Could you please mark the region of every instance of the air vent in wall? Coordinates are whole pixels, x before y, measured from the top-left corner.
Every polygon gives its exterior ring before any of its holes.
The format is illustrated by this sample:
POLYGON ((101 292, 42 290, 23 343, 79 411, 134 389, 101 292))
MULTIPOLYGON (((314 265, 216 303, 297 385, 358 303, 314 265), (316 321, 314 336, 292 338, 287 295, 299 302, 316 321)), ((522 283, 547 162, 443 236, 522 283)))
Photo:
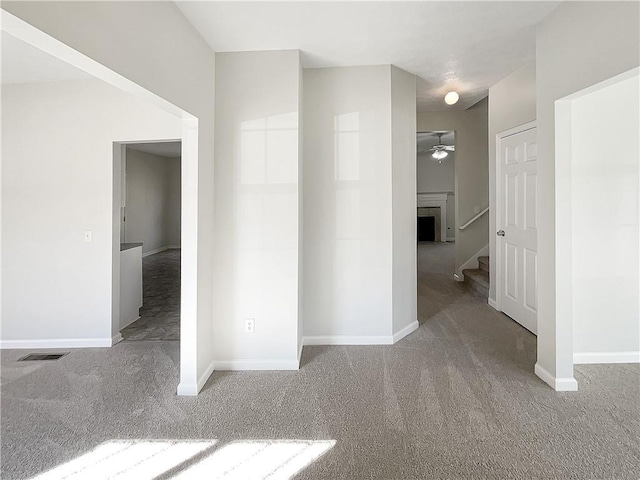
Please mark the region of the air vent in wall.
POLYGON ((53 360, 57 360, 64 356, 70 352, 64 352, 62 353, 33 353, 29 354, 21 358, 17 361, 38 361, 53 360))

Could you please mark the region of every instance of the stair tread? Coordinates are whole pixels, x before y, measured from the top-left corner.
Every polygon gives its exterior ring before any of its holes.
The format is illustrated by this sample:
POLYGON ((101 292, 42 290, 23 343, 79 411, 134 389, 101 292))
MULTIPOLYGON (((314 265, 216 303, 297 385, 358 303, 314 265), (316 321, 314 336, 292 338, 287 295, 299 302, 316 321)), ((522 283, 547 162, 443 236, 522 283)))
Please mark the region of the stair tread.
POLYGON ((476 282, 481 285, 485 287, 489 287, 490 283, 489 282, 489 275, 486 271, 479 269, 466 269, 462 272, 466 278, 470 278, 469 279, 476 282))

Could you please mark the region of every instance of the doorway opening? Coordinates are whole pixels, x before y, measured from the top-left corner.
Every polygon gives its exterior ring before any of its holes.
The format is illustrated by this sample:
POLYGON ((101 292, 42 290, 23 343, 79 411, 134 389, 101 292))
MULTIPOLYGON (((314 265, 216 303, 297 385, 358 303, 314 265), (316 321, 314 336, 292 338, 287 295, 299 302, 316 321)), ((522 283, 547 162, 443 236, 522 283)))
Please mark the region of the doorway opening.
MULTIPOLYGON (((202 257, 198 246, 199 162, 199 121, 197 117, 150 91, 7 12, 2 9, 2 32, 72 67, 83 74, 83 78, 91 77, 129 95, 139 103, 134 112, 151 107, 168 114, 172 125, 176 120, 181 133, 174 134, 165 129, 157 138, 182 138, 181 252, 180 359, 180 382, 177 389, 179 395, 196 395, 202 386, 204 376, 198 373, 198 333, 200 325, 198 321, 198 263, 202 257)), ((71 202, 68 211, 75 213, 69 218, 78 223, 73 231, 85 232, 78 241, 91 244, 82 249, 66 237, 51 235, 66 250, 84 257, 80 262, 65 262, 65 278, 83 282, 77 290, 85 292, 91 286, 91 295, 75 295, 84 301, 81 318, 90 317, 96 321, 82 323, 80 328, 93 328, 97 330, 84 337, 82 332, 71 330, 64 342, 65 348, 110 346, 120 341, 120 212, 119 204, 110 199, 106 183, 111 182, 115 199, 121 195, 121 179, 120 162, 114 161, 112 175, 103 174, 92 183, 78 176, 77 168, 91 165, 89 161, 103 161, 100 167, 83 170, 83 175, 108 173, 108 169, 102 170, 112 158, 120 158, 124 145, 113 143, 113 152, 101 151, 98 156, 92 152, 74 164, 74 175, 68 178, 76 182, 67 192, 80 192, 78 184, 91 189, 89 193, 77 201, 71 202), (100 207, 86 201, 103 194, 101 206, 113 205, 113 212, 100 214, 100 207), (87 215, 86 219, 76 215, 79 206, 87 215), (92 269, 93 275, 81 275, 82 269, 92 269), (86 313, 91 309, 99 310, 97 315, 86 313), (91 257, 92 264, 85 257, 91 257)), ((91 129, 92 134, 113 133, 112 138, 127 138, 130 134, 121 129, 131 124, 131 116, 121 115, 118 121, 106 122, 105 128, 91 129)), ((58 282, 54 284, 46 291, 51 295, 58 291, 69 292, 68 283, 58 282)), ((150 126, 139 121, 135 126, 138 136, 150 126)), ((91 145, 105 145, 105 141, 91 142, 86 135, 78 135, 91 145)), ((79 302, 65 302, 66 307, 78 308, 79 302)), ((44 183, 60 189, 59 183, 49 180, 44 183)), ((55 199, 68 201, 72 197, 58 195, 55 199)), ((75 132, 86 131, 86 125, 80 125, 75 132)), ((49 155, 38 155, 33 157, 50 160, 49 155)), ((48 85, 55 86, 61 82, 48 82, 48 85)), ((107 111, 116 111, 111 104, 107 111)), ((52 318, 50 308, 46 318, 52 318)), ((74 111, 66 107, 65 112, 74 111)), ((145 138, 156 138, 152 134, 145 138)), ((68 154, 62 158, 73 158, 68 154)), ((65 320, 72 317, 65 314, 65 320)), ((48 304, 40 299, 43 306, 48 304)))
POLYGON ((417 132, 416 186, 417 196, 416 206, 417 240, 418 257, 417 261, 418 291, 418 315, 420 324, 427 321, 445 308, 449 297, 453 298, 461 287, 453 278, 455 267, 455 132, 451 130, 417 132))
POLYGON ((440 131, 418 132, 417 137, 417 160, 416 164, 417 198, 417 222, 418 242, 455 242, 455 131, 440 131), (432 223, 434 232, 430 232, 432 223))
POLYGON ((416 188, 417 194, 417 232, 419 276, 446 272, 450 280, 455 270, 455 194, 455 130, 438 130, 440 131, 417 132, 416 188), (421 269, 420 260, 426 260, 421 269))
POLYGON ((121 163, 122 179, 122 194, 119 199, 121 215, 120 228, 121 247, 120 256, 120 333, 125 341, 176 341, 180 339, 180 292, 181 168, 181 141, 156 141, 123 144, 121 163))

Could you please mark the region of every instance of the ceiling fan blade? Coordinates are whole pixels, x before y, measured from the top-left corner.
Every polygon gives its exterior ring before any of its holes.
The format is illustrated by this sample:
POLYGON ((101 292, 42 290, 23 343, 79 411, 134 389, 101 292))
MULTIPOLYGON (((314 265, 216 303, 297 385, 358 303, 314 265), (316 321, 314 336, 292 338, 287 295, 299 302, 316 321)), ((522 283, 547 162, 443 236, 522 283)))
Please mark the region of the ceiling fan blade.
POLYGON ((455 146, 446 146, 445 145, 444 150, 451 151, 455 151, 455 146))

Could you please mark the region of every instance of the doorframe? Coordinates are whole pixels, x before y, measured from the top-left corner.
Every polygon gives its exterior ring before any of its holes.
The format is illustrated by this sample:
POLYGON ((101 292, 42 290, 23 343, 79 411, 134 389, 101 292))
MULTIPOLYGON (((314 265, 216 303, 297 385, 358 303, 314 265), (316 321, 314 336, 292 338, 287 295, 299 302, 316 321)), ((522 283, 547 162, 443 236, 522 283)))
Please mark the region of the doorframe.
POLYGON ((556 100, 554 104, 555 170, 555 239, 555 342, 556 376, 549 375, 547 383, 559 391, 577 391, 578 385, 573 376, 574 358, 573 333, 574 329, 573 320, 573 226, 572 192, 573 176, 572 168, 573 158, 572 144, 574 131, 572 109, 573 102, 583 97, 612 86, 623 81, 640 76, 640 67, 636 67, 556 100))
MULTIPOLYGON (((495 226, 496 232, 501 229, 501 220, 503 212, 502 203, 502 198, 500 186, 501 168, 500 170, 501 148, 502 141, 506 138, 532 129, 537 128, 537 120, 535 120, 496 134, 495 177, 495 190, 496 204, 495 213, 495 226)), ((494 308, 502 313, 502 293, 499 287, 503 281, 502 262, 498 242, 496 239, 495 256, 495 273, 490 276, 490 287, 495 278, 495 288, 496 296, 494 308)), ((489 232, 490 236, 493 233, 489 232)), ((497 234, 494 231, 493 235, 497 234)))
MULTIPOLYGON (((197 117, 53 37, 5 10, 0 9, 0 30, 23 42, 36 48, 130 95, 177 117, 182 122, 181 201, 181 287, 180 328, 180 378, 177 390, 178 395, 197 395, 203 384, 199 381, 197 368, 198 348, 197 336, 198 326, 198 216, 199 206, 198 173, 200 160, 198 150, 199 133, 197 117)), ((112 344, 117 344, 119 331, 119 274, 120 266, 119 257, 120 239, 119 234, 120 210, 118 205, 118 210, 112 213, 112 225, 118 224, 117 230, 112 227, 112 259, 118 252, 117 261, 112 261, 112 276, 117 277, 118 292, 114 291, 116 282, 111 280, 111 325, 107 327, 112 333, 112 344)))

